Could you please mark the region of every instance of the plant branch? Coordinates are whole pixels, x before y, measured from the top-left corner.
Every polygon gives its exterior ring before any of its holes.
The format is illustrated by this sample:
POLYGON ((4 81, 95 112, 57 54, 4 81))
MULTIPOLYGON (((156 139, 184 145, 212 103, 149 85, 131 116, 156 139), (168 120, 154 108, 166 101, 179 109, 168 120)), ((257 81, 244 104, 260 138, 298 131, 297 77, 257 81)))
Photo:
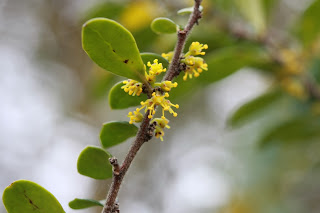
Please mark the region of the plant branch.
POLYGON ((163 80, 172 80, 175 76, 179 75, 180 69, 179 71, 181 54, 182 53, 184 48, 187 37, 191 31, 194 25, 198 23, 198 21, 202 16, 202 14, 199 8, 202 1, 203 0, 195 0, 194 10, 190 16, 189 20, 187 24, 183 30, 179 30, 178 33, 178 39, 177 43, 175 47, 174 54, 167 73, 166 74, 163 80))
MULTIPOLYGON (((118 204, 115 204, 116 199, 121 185, 124 177, 137 153, 145 142, 149 141, 152 137, 154 129, 154 124, 150 124, 150 119, 148 118, 149 110, 148 110, 145 115, 136 137, 130 149, 121 166, 120 167, 115 157, 109 160, 114 167, 113 174, 112 183, 108 193, 106 202, 104 207, 101 213, 110 213, 119 212, 119 208, 118 204)), ((202 0, 195 0, 194 10, 190 17, 188 22, 184 30, 179 30, 178 35, 178 40, 174 51, 174 55, 164 80, 168 80, 170 81, 179 74, 180 61, 180 57, 182 52, 188 35, 191 31, 193 27, 198 21, 201 17, 201 12, 199 9, 202 0)))

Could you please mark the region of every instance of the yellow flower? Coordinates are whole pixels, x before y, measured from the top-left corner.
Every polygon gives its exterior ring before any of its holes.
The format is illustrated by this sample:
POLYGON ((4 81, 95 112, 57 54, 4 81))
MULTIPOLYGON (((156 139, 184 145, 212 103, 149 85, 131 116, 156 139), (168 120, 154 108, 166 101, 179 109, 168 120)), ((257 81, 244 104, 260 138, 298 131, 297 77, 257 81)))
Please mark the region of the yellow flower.
POLYGON ((156 126, 155 131, 155 137, 158 138, 160 137, 161 141, 163 141, 164 132, 163 129, 158 126, 156 126))
POLYGON ((131 112, 128 113, 128 116, 130 119, 129 123, 132 124, 135 122, 136 123, 138 123, 142 121, 143 119, 143 115, 138 111, 134 111, 133 113, 131 112))
POLYGON ((308 98, 308 94, 302 83, 298 79, 290 78, 286 78, 281 81, 281 84, 285 91, 294 97, 295 97, 301 100, 307 100, 308 98))
POLYGON ((169 130, 170 126, 166 125, 169 123, 169 120, 165 118, 156 118, 152 120, 151 123, 156 122, 155 133, 155 137, 158 138, 160 137, 161 141, 163 141, 164 132, 163 130, 164 128, 168 128, 169 130))
POLYGON ((203 70, 207 70, 208 65, 206 64, 202 58, 198 57, 189 56, 183 61, 185 62, 187 66, 185 72, 185 76, 184 74, 183 80, 187 80, 188 75, 190 79, 194 76, 193 75, 196 77, 198 77, 203 70))
POLYGON ((169 124, 168 126, 169 120, 165 118, 156 118, 152 120, 151 123, 156 122, 158 126, 160 126, 163 130, 163 128, 167 128, 170 129, 170 128, 169 124))
POLYGON ((160 86, 163 91, 168 92, 172 89, 170 88, 177 87, 178 85, 178 83, 177 82, 173 83, 170 81, 162 81, 160 86))
POLYGON ((142 92, 142 83, 139 82, 131 79, 130 79, 123 81, 123 84, 126 84, 120 88, 122 89, 130 95, 135 96, 135 95, 140 96, 140 95, 142 92))
POLYGON ((166 59, 167 59, 169 63, 171 63, 173 56, 174 52, 172 51, 167 53, 162 53, 161 56, 166 59))
POLYGON ((149 75, 158 75, 162 73, 162 72, 166 72, 166 68, 163 68, 162 63, 158 63, 158 59, 156 59, 152 62, 154 63, 152 65, 149 61, 147 64, 148 67, 150 67, 149 70, 149 75))
POLYGON ((148 109, 149 111, 149 113, 148 118, 151 119, 155 113, 155 107, 157 106, 161 106, 162 108, 162 116, 163 120, 165 118, 164 113, 164 111, 169 111, 175 118, 177 115, 177 113, 173 111, 174 110, 170 107, 180 108, 178 104, 172 104, 169 100, 165 99, 170 96, 169 95, 168 93, 161 94, 160 92, 153 92, 152 95, 152 97, 144 102, 139 103, 143 106, 141 108, 137 108, 136 111, 137 112, 145 108, 145 112, 147 112, 148 109))
POLYGON ((192 43, 189 48, 189 52, 185 55, 187 56, 191 55, 195 56, 198 55, 205 55, 205 52, 202 52, 203 49, 208 49, 208 45, 207 44, 203 44, 205 45, 198 43, 200 42, 192 42, 192 43))

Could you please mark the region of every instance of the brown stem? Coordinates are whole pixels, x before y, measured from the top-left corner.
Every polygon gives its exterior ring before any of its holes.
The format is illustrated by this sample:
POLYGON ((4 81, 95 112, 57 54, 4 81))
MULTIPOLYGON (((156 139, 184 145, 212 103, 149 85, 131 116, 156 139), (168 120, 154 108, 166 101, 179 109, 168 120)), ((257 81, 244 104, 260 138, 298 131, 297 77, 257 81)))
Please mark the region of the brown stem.
MULTIPOLYGON (((115 204, 116 199, 123 179, 137 153, 144 143, 148 141, 152 138, 152 134, 154 129, 154 125, 152 123, 150 126, 150 119, 148 118, 149 112, 148 110, 145 115, 139 130, 135 139, 124 161, 120 167, 119 166, 117 161, 115 158, 109 159, 114 167, 113 177, 111 186, 108 193, 106 202, 104 207, 101 213, 111 213, 119 211, 118 204, 115 204)), ((199 9, 202 0, 195 0, 194 10, 190 17, 188 22, 184 30, 179 30, 178 35, 178 40, 174 51, 174 55, 164 80, 168 80, 170 81, 179 74, 180 58, 182 52, 188 35, 194 26, 198 21, 201 17, 201 12, 199 9)))
POLYGON ((183 51, 188 34, 190 33, 193 27, 198 21, 201 18, 202 14, 199 8, 202 1, 203 0, 195 0, 195 3, 193 13, 191 14, 188 22, 184 29, 178 31, 178 39, 177 43, 175 47, 174 54, 167 73, 166 74, 163 80, 172 80, 175 76, 179 75, 180 60, 181 54, 183 51))

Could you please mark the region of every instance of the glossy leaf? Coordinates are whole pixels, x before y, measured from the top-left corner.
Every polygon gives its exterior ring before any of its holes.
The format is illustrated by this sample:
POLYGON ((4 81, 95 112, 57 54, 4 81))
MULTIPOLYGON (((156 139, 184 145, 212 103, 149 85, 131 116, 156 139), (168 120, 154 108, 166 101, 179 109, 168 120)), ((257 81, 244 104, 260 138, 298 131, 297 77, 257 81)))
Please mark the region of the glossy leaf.
POLYGON ((4 190, 3 197, 2 197, 4 205, 8 213, 65 213, 61 205, 55 197, 48 191, 39 185, 33 182, 26 180, 19 180, 14 182, 4 190))
POLYGON ((147 100, 147 95, 143 93, 140 94, 140 96, 132 96, 127 93, 122 89, 120 88, 124 85, 121 80, 121 82, 119 82, 112 87, 109 93, 109 104, 112 110, 113 109, 125 109, 134 106, 140 105, 140 102, 143 101, 147 100))
MULTIPOLYGON (((191 14, 193 12, 194 8, 195 7, 187 7, 189 8, 184 8, 177 11, 177 14, 180 15, 191 14)), ((203 9, 203 8, 200 4, 199 10, 202 11, 203 9)))
POLYGON ((110 156, 111 157, 109 153, 108 153, 104 150, 98 147, 91 146, 87 146, 80 154, 78 158, 77 167, 79 173, 86 176, 96 179, 104 179, 111 178, 112 176, 112 167, 109 161, 110 156))
POLYGON ((96 206, 100 206, 102 207, 105 205, 99 201, 94 200, 90 199, 81 199, 77 198, 75 199, 70 202, 69 203, 69 207, 72 209, 83 209, 96 206))
POLYGON ((301 18, 297 24, 295 25, 296 26, 298 36, 305 45, 309 45, 312 41, 318 37, 320 32, 320 21, 319 23, 320 17, 320 0, 315 0, 303 14, 301 18))
POLYGON ((131 33, 120 24, 112 20, 104 18, 94 18, 84 24, 82 30, 82 44, 84 49, 92 60, 101 67, 115 74, 140 81, 141 82, 146 82, 144 66, 136 43, 131 33))
POLYGON ((289 144, 295 142, 300 142, 304 143, 308 141, 308 140, 312 140, 316 139, 320 140, 320 118, 313 115, 300 115, 275 127, 265 134, 265 136, 261 139, 260 144, 261 146, 265 146, 269 144, 281 143, 282 144, 289 144))
POLYGON ((100 135, 101 143, 104 148, 108 148, 123 142, 128 139, 128 138, 133 137, 137 134, 138 128, 134 125, 127 122, 109 122, 104 124, 100 133, 100 135))
POLYGON ((162 63, 163 67, 166 68, 168 67, 169 63, 166 59, 161 56, 161 55, 153 53, 145 52, 140 54, 143 61, 146 66, 148 62, 154 63, 152 62, 156 59, 158 59, 158 63, 162 63))
POLYGON ((243 44, 220 49, 211 53, 206 56, 206 62, 208 65, 208 72, 204 71, 199 78, 202 82, 211 83, 215 82, 224 78, 234 73, 240 69, 244 67, 254 65, 260 63, 265 63, 268 59, 265 54, 263 50, 259 47, 255 45, 247 44, 243 44))
POLYGON ((151 28, 155 33, 159 33, 168 34, 176 33, 178 28, 177 24, 176 24, 171 20, 167 18, 161 17, 154 19, 151 24, 151 28))
POLYGON ((246 121, 247 121, 254 116, 265 111, 269 106, 282 97, 282 93, 278 90, 273 90, 275 91, 268 92, 246 103, 236 110, 229 119, 229 125, 233 126, 234 127, 244 123, 246 121))

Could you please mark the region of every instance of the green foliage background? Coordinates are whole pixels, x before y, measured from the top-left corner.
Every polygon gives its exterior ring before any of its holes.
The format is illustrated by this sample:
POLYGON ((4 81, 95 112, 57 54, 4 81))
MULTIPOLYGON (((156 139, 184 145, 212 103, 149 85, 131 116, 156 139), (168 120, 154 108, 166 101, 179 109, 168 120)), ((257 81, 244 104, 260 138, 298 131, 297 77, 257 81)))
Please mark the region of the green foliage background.
MULTIPOLYGON (((136 162, 137 166, 131 168, 133 174, 127 177, 125 185, 141 173, 142 177, 134 182, 144 188, 124 187, 121 198, 142 197, 124 204, 129 206, 134 204, 145 205, 153 212, 170 212, 170 207, 179 212, 224 212, 228 213, 273 212, 320 212, 319 200, 320 186, 319 180, 320 136, 319 97, 311 93, 305 85, 312 83, 319 92, 320 72, 319 56, 320 30, 319 23, 320 1, 301 1, 298 6, 289 1, 259 0, 205 0, 203 4, 204 10, 203 18, 193 32, 186 46, 195 41, 208 44, 209 48, 205 56, 209 69, 198 77, 184 82, 181 75, 177 80, 179 87, 174 89, 170 95, 172 101, 180 104, 181 109, 177 118, 172 119, 171 129, 167 131, 164 144, 154 140, 144 148, 136 162), (206 195, 206 202, 184 208, 183 203, 192 201, 195 197, 187 194, 197 194, 194 185, 201 184, 201 175, 205 176, 202 184, 208 186, 200 192, 200 197, 206 195), (287 50, 294 53, 295 60, 282 59, 282 52, 287 50), (176 206, 165 198, 170 193, 183 198, 176 201, 176 206), (297 61, 302 63, 302 71, 298 73, 290 73, 290 65, 298 69, 297 61), (250 91, 248 97, 242 98, 237 97, 243 87, 250 91), (197 171, 201 174, 199 179, 193 178, 191 183, 185 180, 197 171), (271 50, 264 40, 266 35, 275 44, 271 50), (297 83, 293 89, 287 83, 288 79, 297 83), (216 181, 216 186, 207 180, 211 178, 216 181), (246 85, 255 85, 252 92, 246 85), (180 182, 185 183, 184 187, 178 187, 180 182), (218 180, 214 177, 223 177, 224 181, 218 180), (156 189, 158 194, 149 194, 156 189), (150 197, 142 199, 148 192, 150 197), (226 188, 218 188, 219 183, 226 188)), ((57 60, 70 68, 81 81, 81 88, 85 91, 82 98, 74 104, 67 104, 66 113, 84 115, 99 133, 102 122, 116 119, 125 120, 126 111, 110 111, 107 101, 118 95, 116 90, 109 92, 110 88, 124 78, 106 72, 92 63, 80 48, 80 26, 90 18, 101 17, 113 19, 121 23, 133 34, 140 52, 154 52, 158 54, 172 50, 176 41, 176 35, 158 35, 151 30, 150 25, 155 17, 167 17, 182 26, 186 23, 188 17, 175 14, 177 10, 192 5, 192 1, 145 1, 101 1, 79 15, 77 24, 69 23, 65 20, 60 23, 56 37, 63 48, 55 50, 63 53, 53 53, 47 50, 53 44, 43 37, 37 49, 37 61, 57 60), (71 28, 67 24, 73 26, 74 33, 70 39, 59 36, 61 31, 71 28), (76 48, 65 47, 68 43, 76 48)), ((103 200, 108 183, 94 183, 96 191, 94 199, 103 200)), ((121 156, 127 151, 128 142, 110 152, 121 156)), ((56 28, 57 19, 52 15, 52 29, 56 28)), ((123 105, 110 106, 114 109, 125 109, 123 105)), ((99 141, 98 136, 95 142, 88 141, 86 145, 93 145, 99 141)), ((62 204, 66 210, 66 200, 62 204)), ((124 142, 130 135, 118 143, 124 142)), ((55 10, 59 14, 59 6, 55 10)))

